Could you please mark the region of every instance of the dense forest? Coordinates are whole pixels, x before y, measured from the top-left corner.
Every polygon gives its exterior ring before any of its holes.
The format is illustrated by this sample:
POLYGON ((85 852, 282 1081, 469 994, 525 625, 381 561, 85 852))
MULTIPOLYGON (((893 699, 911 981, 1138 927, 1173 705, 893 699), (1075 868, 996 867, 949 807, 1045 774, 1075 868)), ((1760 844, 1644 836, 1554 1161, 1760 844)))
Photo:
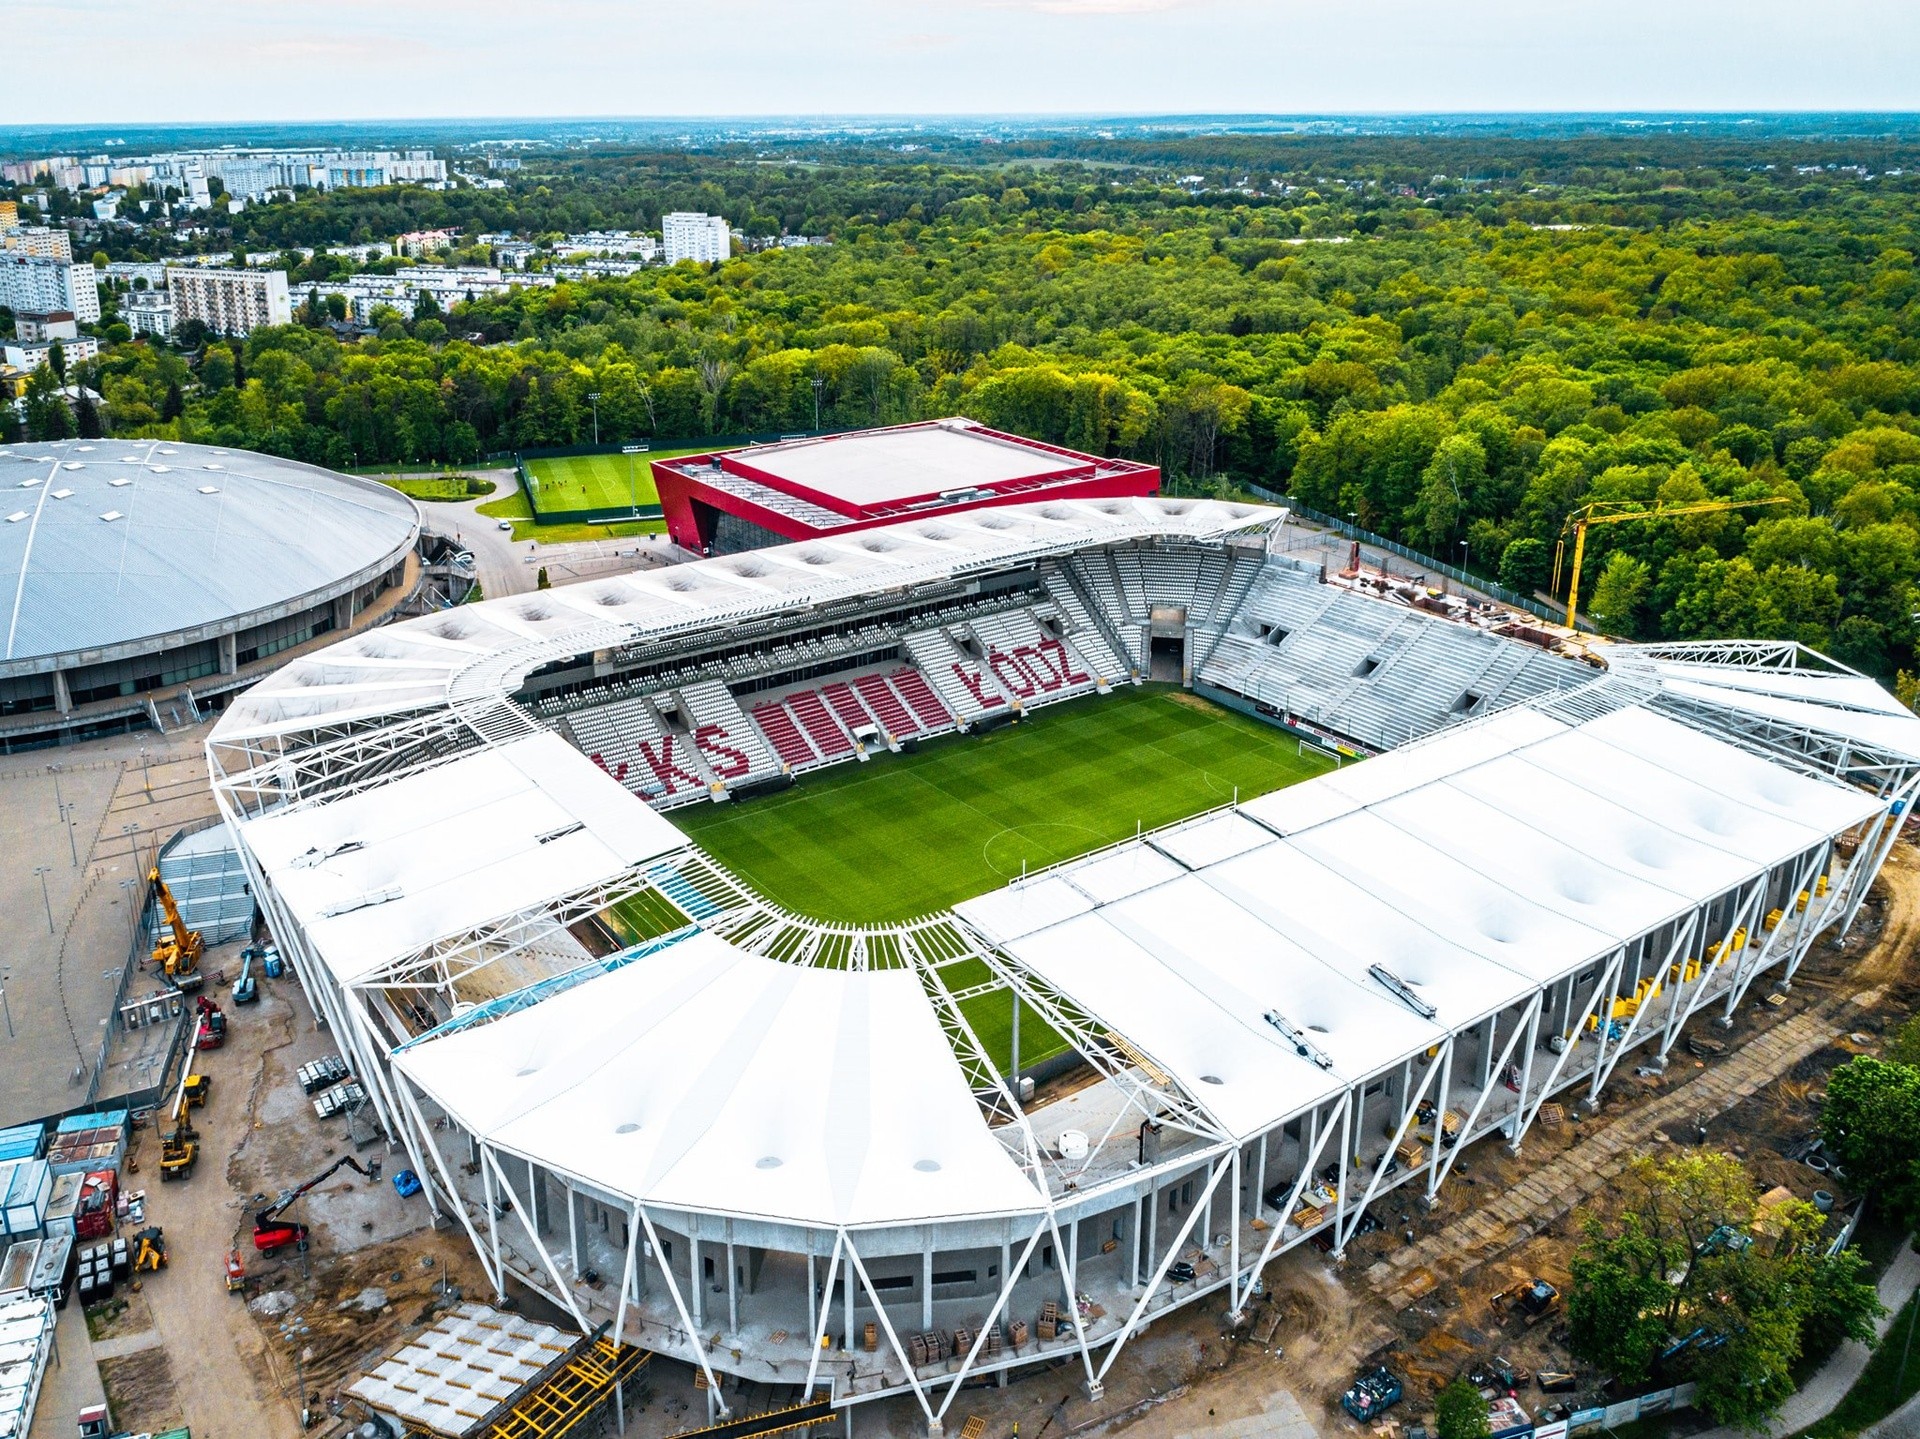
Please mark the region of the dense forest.
MULTIPOLYGON (((378 239, 425 225, 538 234, 654 224, 667 208, 724 212, 745 234, 824 233, 833 244, 475 300, 444 315, 388 316, 376 335, 342 341, 314 314, 236 345, 112 344, 93 373, 105 409, 80 423, 264 449, 337 465, 475 459, 485 453, 586 440, 593 392, 603 437, 675 436, 865 425, 955 413, 1078 448, 1157 461, 1179 486, 1260 485, 1531 591, 1545 584, 1570 512, 1590 502, 1781 498, 1773 507, 1596 529, 1585 569, 1591 616, 1604 629, 1646 637, 1733 634, 1800 639, 1884 677, 1920 667, 1920 282, 1914 268, 1920 148, 1884 142, 1499 137, 1374 140, 1267 136, 975 148, 971 159, 841 151, 807 164, 726 151, 532 157, 507 191, 346 191, 253 208, 233 219, 232 246, 253 249, 378 239)), ((44 392, 27 404, 36 435, 76 422, 44 392)))

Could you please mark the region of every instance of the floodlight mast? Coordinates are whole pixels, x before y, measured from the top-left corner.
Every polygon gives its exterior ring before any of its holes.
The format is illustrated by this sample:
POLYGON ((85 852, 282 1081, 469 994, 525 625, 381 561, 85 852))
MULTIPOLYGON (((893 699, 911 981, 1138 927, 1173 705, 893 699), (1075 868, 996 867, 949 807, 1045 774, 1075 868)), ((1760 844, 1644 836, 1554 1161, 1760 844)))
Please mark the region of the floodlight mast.
POLYGON ((1291 1044, 1298 1055, 1309 1060, 1322 1070, 1332 1070, 1333 1060, 1276 1010, 1269 1009, 1263 1016, 1266 1022, 1273 1027, 1291 1044))

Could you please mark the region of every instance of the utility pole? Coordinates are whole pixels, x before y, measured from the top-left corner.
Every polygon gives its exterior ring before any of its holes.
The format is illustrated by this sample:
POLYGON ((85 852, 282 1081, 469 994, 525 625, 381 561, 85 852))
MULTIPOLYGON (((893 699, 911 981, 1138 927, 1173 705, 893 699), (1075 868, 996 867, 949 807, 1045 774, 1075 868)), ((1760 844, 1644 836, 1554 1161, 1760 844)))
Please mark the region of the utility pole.
POLYGON ((43 902, 45 906, 50 936, 56 933, 47 882, 47 876, 50 872, 51 866, 41 865, 35 867, 33 872, 39 877, 43 891, 43 902))
POLYGON ((596 447, 599 443, 599 438, 597 418, 597 404, 601 396, 601 392, 590 392, 588 396, 592 408, 593 420, 593 441, 596 447))
POLYGON ((825 379, 819 376, 814 376, 811 381, 814 405, 814 431, 819 431, 821 427, 820 420, 820 404, 825 379))

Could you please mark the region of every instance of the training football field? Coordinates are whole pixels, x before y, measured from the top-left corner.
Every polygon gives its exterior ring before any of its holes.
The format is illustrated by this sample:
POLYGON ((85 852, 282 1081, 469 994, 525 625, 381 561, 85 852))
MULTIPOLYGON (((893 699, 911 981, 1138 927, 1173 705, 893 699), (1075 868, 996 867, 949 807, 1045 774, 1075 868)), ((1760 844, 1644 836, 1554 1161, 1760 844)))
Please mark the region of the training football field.
POLYGON ((648 461, 705 452, 697 449, 653 451, 631 455, 617 453, 535 458, 522 462, 533 485, 535 508, 547 511, 658 506, 658 498, 648 461))
POLYGON ((856 923, 894 922, 939 910, 1035 869, 1232 801, 1254 797, 1321 772, 1331 764, 1280 731, 1173 687, 1151 685, 1041 708, 1030 719, 987 732, 932 740, 912 754, 888 754, 807 774, 789 789, 759 799, 676 809, 668 816, 703 848, 777 904, 812 917, 856 923))

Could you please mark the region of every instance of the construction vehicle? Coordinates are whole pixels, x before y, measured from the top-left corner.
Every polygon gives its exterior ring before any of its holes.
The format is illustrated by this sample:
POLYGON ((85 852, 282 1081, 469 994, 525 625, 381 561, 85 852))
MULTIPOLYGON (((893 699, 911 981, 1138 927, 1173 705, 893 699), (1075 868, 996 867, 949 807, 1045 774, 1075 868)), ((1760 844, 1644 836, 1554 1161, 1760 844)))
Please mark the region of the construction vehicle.
POLYGON ((162 1181, 190 1178, 197 1157, 199 1137, 188 1116, 192 1107, 204 1104, 211 1083, 206 1077, 193 1075, 188 1065, 171 1110, 173 1129, 162 1137, 160 1172, 162 1181))
POLYGON ((307 1247, 309 1230, 306 1225, 283 1218, 283 1212, 303 1196, 344 1167, 351 1168, 373 1182, 379 1182, 382 1162, 376 1158, 365 1166, 350 1155, 338 1159, 325 1170, 294 1188, 284 1191, 270 1203, 255 1212, 253 1241, 255 1249, 263 1253, 270 1253, 291 1244, 303 1250, 307 1247))
POLYGON ((252 973, 253 955, 250 949, 243 956, 241 971, 231 987, 231 1000, 237 1005, 249 1004, 258 1001, 257 982, 252 973))
POLYGON ((1496 1313, 1504 1315, 1517 1311, 1529 1327, 1537 1323, 1550 1312, 1559 1299, 1558 1289, 1543 1279, 1535 1277, 1494 1295, 1490 1304, 1496 1313))
POLYGON ((198 1018, 194 1046, 195 1050, 208 1050, 224 1046, 226 1035, 226 1018, 216 1003, 202 994, 195 1000, 198 1018))
POLYGON ((152 961, 175 987, 183 992, 198 989, 204 980, 199 968, 204 948, 201 932, 186 927, 172 893, 156 866, 150 869, 149 883, 167 922, 169 936, 157 942, 151 953, 152 961))
MULTIPOLYGON (((1590 526, 1645 520, 1674 519, 1688 516, 1791 503, 1786 496, 1749 500, 1732 500, 1626 507, 1632 502, 1600 501, 1579 508, 1569 515, 1565 529, 1572 530, 1575 538, 1565 620, 1568 629, 1577 629, 1578 603, 1587 532, 1590 526)), ((1561 561, 1565 547, 1564 533, 1556 551, 1553 588, 1558 591, 1561 561)))
POLYGON ((146 1271, 156 1272, 167 1266, 168 1256, 164 1240, 163 1230, 158 1226, 149 1226, 136 1232, 134 1236, 134 1253, 131 1269, 136 1274, 146 1271))
POLYGON ((225 1269, 227 1291, 231 1294, 243 1294, 246 1286, 246 1274, 240 1251, 236 1249, 230 1249, 227 1257, 225 1269))

